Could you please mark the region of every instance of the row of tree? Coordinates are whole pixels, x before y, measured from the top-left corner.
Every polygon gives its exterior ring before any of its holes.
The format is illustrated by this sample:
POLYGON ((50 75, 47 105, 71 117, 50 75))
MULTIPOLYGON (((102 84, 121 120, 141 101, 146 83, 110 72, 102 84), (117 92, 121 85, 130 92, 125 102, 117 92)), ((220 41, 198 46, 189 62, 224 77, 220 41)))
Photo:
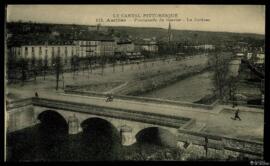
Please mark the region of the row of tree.
POLYGON ((59 74, 63 73, 66 71, 73 71, 73 77, 75 80, 75 76, 81 69, 83 72, 88 69, 88 78, 90 71, 92 74, 93 66, 97 66, 101 67, 102 72, 100 73, 103 75, 106 64, 112 64, 113 68, 113 72, 115 72, 115 68, 116 64, 120 62, 122 66, 122 71, 124 71, 124 64, 131 59, 124 54, 118 54, 114 56, 93 56, 79 57, 78 55, 74 55, 69 59, 68 63, 62 57, 58 55, 49 59, 46 57, 43 59, 32 56, 30 59, 18 57, 11 55, 7 57, 7 75, 9 82, 19 80, 23 83, 28 79, 32 78, 36 81, 37 76, 43 76, 44 80, 46 79, 46 75, 55 73, 57 82, 59 81, 59 74))
MULTIPOLYGON (((97 66, 101 68, 101 75, 104 75, 104 70, 107 64, 111 64, 113 68, 113 72, 115 72, 115 66, 120 63, 122 71, 123 73, 125 64, 129 61, 134 60, 134 57, 119 53, 113 56, 105 56, 107 55, 99 56, 92 56, 80 57, 77 55, 73 55, 68 61, 61 56, 57 55, 49 59, 46 57, 43 59, 33 56, 29 59, 21 58, 16 57, 12 55, 8 56, 7 67, 7 74, 9 82, 20 80, 23 84, 27 79, 33 78, 35 82, 38 76, 43 76, 43 79, 46 80, 46 75, 51 74, 56 74, 56 89, 58 89, 59 80, 62 73, 62 79, 64 79, 63 73, 66 71, 73 71, 73 80, 81 69, 84 73, 87 69, 88 73, 88 79, 90 74, 94 69, 92 68, 97 66)), ((147 59, 150 59, 163 57, 164 63, 167 57, 162 54, 145 51, 141 51, 142 55, 138 60, 146 65, 147 59)))

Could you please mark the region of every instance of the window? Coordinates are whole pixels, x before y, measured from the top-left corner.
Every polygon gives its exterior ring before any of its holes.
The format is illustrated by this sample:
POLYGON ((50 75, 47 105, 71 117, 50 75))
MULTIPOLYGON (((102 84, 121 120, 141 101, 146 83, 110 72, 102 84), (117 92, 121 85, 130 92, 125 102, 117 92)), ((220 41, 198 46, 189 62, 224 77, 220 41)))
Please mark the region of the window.
POLYGON ((25 47, 25 57, 29 56, 28 55, 28 47, 25 47))
POLYGON ((54 47, 52 47, 52 56, 54 56, 54 47))
POLYGON ((55 61, 55 58, 53 53, 52 55, 51 62, 51 66, 53 66, 55 61))
POLYGON ((42 47, 39 47, 39 55, 42 55, 42 47))
POLYGON ((35 50, 33 46, 32 48, 32 56, 34 56, 34 50, 35 50))
POLYGON ((57 52, 58 55, 60 55, 60 47, 56 48, 58 49, 57 52))
POLYGON ((67 47, 65 47, 65 55, 67 55, 68 54, 67 47))

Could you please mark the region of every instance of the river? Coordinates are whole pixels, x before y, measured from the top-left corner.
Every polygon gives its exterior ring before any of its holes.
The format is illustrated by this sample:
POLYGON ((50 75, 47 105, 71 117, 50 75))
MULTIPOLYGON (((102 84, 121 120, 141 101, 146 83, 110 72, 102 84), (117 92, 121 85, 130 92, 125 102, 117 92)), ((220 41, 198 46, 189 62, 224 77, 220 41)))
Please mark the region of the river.
POLYGON ((183 80, 181 80, 173 84, 160 89, 158 89, 142 95, 140 96, 154 98, 158 98, 172 100, 179 101, 194 102, 199 100, 205 96, 208 95, 212 94, 213 83, 212 82, 212 77, 213 73, 208 71, 203 73, 194 75, 183 80))
MULTIPOLYGON (((140 95, 140 96, 144 97, 157 98, 171 100, 177 101, 194 102, 198 101, 204 97, 210 95, 212 95, 213 91, 214 88, 212 78, 214 73, 210 71, 206 71, 206 72, 198 74, 195 75, 179 81, 173 84, 167 86, 163 88, 154 90, 144 94, 140 95)), ((236 77, 238 74, 238 72, 241 61, 240 59, 233 59, 229 64, 229 72, 228 76, 231 76, 236 77)))

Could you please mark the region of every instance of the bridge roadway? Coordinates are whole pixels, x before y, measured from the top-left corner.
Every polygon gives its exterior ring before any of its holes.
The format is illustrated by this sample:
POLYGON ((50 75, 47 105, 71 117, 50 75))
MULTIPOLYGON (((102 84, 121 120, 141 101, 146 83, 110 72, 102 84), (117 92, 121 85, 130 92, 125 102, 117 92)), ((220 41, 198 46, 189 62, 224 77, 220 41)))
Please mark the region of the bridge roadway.
MULTIPOLYGON (((149 103, 149 102, 134 101, 118 99, 114 99, 113 102, 106 102, 104 97, 83 96, 79 95, 59 93, 42 91, 39 91, 39 97, 47 99, 54 100, 72 102, 112 108, 130 110, 140 112, 157 113, 157 114, 190 118, 195 120, 197 124, 205 126, 202 131, 220 135, 228 135, 234 137, 255 140, 263 140, 263 123, 264 121, 263 110, 244 107, 240 107, 240 117, 243 119, 240 121, 236 121, 231 119, 234 115, 232 110, 228 106, 218 105, 211 110, 204 109, 200 108, 194 108, 185 106, 181 106, 166 104, 149 103)), ((33 98, 33 93, 29 95, 29 91, 25 92, 18 90, 14 90, 23 93, 28 94, 28 97, 32 96, 33 98)))

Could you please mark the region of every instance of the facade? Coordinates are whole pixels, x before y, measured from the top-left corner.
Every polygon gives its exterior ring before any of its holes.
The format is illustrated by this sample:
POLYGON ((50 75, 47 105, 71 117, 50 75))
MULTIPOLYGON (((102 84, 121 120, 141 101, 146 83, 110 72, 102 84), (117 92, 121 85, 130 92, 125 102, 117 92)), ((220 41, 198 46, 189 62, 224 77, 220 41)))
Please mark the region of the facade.
POLYGON ((116 44, 115 40, 107 37, 101 37, 91 36, 87 37, 83 36, 85 37, 80 37, 75 40, 74 43, 75 46, 79 57, 94 56, 104 56, 102 55, 109 56, 113 56, 115 51, 116 45, 116 44))
POLYGON ((133 53, 135 51, 135 47, 134 43, 130 42, 132 41, 127 41, 125 42, 119 42, 117 43, 116 52, 127 53, 133 53))
POLYGON ((236 56, 239 57, 244 57, 244 53, 237 53, 236 56))
POLYGON ((206 50, 214 50, 215 48, 215 46, 210 44, 203 44, 203 45, 189 46, 185 46, 183 47, 187 49, 190 48, 197 49, 197 50, 201 49, 206 50))
POLYGON ((199 49, 210 50, 214 50, 215 48, 215 46, 213 45, 208 44, 204 44, 204 45, 195 46, 195 48, 199 49))
POLYGON ((246 56, 247 60, 250 60, 251 59, 253 54, 251 53, 247 53, 247 58, 246 56))
POLYGON ((82 40, 77 40, 75 41, 74 42, 74 46, 75 44, 77 54, 79 57, 94 56, 98 54, 99 54, 99 52, 98 45, 99 45, 98 41, 94 41, 82 40))
POLYGON ((254 63, 260 65, 264 64, 265 54, 263 53, 259 53, 256 55, 256 59, 254 63))
POLYGON ((150 39, 145 39, 141 41, 137 41, 135 44, 136 46, 135 45, 135 50, 143 51, 147 51, 153 53, 157 53, 158 51, 158 46, 157 42, 150 39))
POLYGON ((99 56, 114 56, 115 51, 116 47, 116 42, 113 40, 103 40, 99 41, 100 45, 98 46, 100 54, 97 55, 99 56))
POLYGON ((49 60, 48 61, 48 66, 54 65, 52 64, 52 59, 53 59, 58 55, 63 58, 63 63, 65 64, 69 64, 72 55, 73 55, 77 54, 75 46, 70 44, 66 44, 62 43, 64 44, 58 44, 52 45, 54 44, 34 45, 25 45, 14 47, 11 48, 11 54, 17 58, 19 58, 32 59, 33 57, 38 60, 40 59, 44 62, 45 59, 49 60))

